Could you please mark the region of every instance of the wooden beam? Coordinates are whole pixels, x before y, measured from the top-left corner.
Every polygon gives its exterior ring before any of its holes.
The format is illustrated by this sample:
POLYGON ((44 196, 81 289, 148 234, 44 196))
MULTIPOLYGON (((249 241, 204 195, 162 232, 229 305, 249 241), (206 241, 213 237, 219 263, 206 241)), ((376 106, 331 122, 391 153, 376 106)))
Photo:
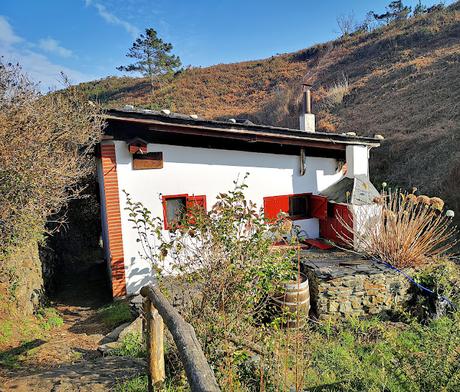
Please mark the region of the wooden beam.
POLYGON ((209 366, 197 338, 193 327, 182 318, 178 312, 167 300, 156 285, 144 286, 141 290, 141 295, 151 301, 151 302, 163 319, 174 340, 187 376, 188 382, 192 392, 219 392, 220 390, 213 372, 209 366))
POLYGON ((155 124, 154 126, 150 126, 149 130, 156 132, 166 132, 170 134, 178 134, 210 137, 227 139, 240 140, 250 143, 262 143, 279 144, 296 146, 322 149, 327 150, 345 150, 347 144, 330 140, 325 141, 319 140, 313 140, 300 137, 295 137, 288 135, 257 134, 252 132, 236 132, 232 130, 219 129, 217 133, 214 129, 200 128, 187 128, 177 127, 176 125, 162 124, 155 124))
POLYGON ((155 308, 150 300, 146 298, 143 305, 146 322, 146 329, 145 327, 146 336, 147 356, 148 366, 149 392, 153 392, 155 388, 161 387, 165 379, 164 345, 164 328, 163 321, 157 310, 155 308))

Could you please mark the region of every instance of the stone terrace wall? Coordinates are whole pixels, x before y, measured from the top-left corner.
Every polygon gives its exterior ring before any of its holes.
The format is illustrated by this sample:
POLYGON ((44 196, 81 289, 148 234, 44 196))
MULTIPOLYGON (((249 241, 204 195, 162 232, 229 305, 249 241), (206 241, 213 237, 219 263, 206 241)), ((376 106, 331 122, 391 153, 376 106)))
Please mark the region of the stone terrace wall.
POLYGON ((304 260, 304 272, 308 276, 310 285, 311 315, 320 319, 335 318, 346 316, 362 316, 375 315, 393 309, 400 309, 410 298, 409 288, 410 284, 404 276, 383 266, 364 259, 357 259, 351 260, 346 256, 335 259, 331 254, 330 259, 324 258, 320 260, 304 260))

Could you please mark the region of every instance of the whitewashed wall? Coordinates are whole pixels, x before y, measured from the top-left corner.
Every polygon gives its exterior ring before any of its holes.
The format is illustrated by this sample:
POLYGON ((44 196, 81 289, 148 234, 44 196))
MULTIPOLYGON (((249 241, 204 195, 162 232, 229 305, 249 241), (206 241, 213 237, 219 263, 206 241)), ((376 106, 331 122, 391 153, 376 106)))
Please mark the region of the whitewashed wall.
MULTIPOLYGON (((317 193, 341 179, 342 174, 336 172, 337 163, 335 159, 329 158, 306 157, 306 172, 304 176, 299 176, 299 156, 247 152, 152 144, 148 144, 148 152, 163 151, 164 169, 132 170, 132 157, 125 142, 115 141, 116 148, 118 181, 120 196, 123 241, 128 294, 136 292, 150 280, 150 265, 140 258, 136 234, 127 219, 125 190, 132 196, 133 200, 142 202, 156 216, 163 216, 161 195, 187 194, 206 195, 208 209, 215 203, 217 194, 233 188, 233 181, 238 178, 242 179, 247 171, 250 174, 246 182, 248 186, 246 194, 248 199, 263 207, 263 197, 308 192, 317 193)), ((312 239, 319 236, 319 225, 317 219, 308 219, 295 221, 312 239)))

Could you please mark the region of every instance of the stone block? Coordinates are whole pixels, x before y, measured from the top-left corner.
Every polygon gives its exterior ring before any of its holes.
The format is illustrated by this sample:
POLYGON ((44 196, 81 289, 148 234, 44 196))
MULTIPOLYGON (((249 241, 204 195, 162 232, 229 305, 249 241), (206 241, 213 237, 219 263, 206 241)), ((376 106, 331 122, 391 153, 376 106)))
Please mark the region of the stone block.
POLYGON ((328 312, 334 313, 338 311, 339 307, 339 304, 337 302, 331 301, 330 301, 328 305, 328 312))
POLYGON ((352 311, 352 307, 350 302, 339 303, 339 311, 344 314, 348 314, 352 311))

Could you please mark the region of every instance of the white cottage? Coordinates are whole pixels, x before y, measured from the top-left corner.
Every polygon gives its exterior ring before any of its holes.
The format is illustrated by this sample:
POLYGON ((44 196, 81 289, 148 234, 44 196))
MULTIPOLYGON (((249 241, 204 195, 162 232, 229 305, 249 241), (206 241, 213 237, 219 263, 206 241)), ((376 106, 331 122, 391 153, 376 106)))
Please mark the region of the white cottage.
POLYGON ((128 192, 134 200, 141 202, 156 215, 164 218, 166 232, 169 226, 168 215, 176 208, 184 208, 191 199, 206 207, 214 204, 218 193, 232 189, 233 181, 249 172, 247 198, 264 207, 266 217, 276 217, 280 211, 287 212, 308 238, 317 238, 327 231, 327 189, 345 178, 367 177, 369 150, 380 145, 378 139, 331 133, 315 132, 314 115, 310 113, 309 91, 304 94, 304 113, 300 118, 300 130, 260 125, 238 120, 216 121, 162 111, 138 110, 131 107, 107 112, 107 125, 98 156, 98 178, 100 190, 104 248, 111 276, 114 297, 138 292, 151 278, 151 267, 139 254, 137 235, 129 222, 124 191, 128 192))

